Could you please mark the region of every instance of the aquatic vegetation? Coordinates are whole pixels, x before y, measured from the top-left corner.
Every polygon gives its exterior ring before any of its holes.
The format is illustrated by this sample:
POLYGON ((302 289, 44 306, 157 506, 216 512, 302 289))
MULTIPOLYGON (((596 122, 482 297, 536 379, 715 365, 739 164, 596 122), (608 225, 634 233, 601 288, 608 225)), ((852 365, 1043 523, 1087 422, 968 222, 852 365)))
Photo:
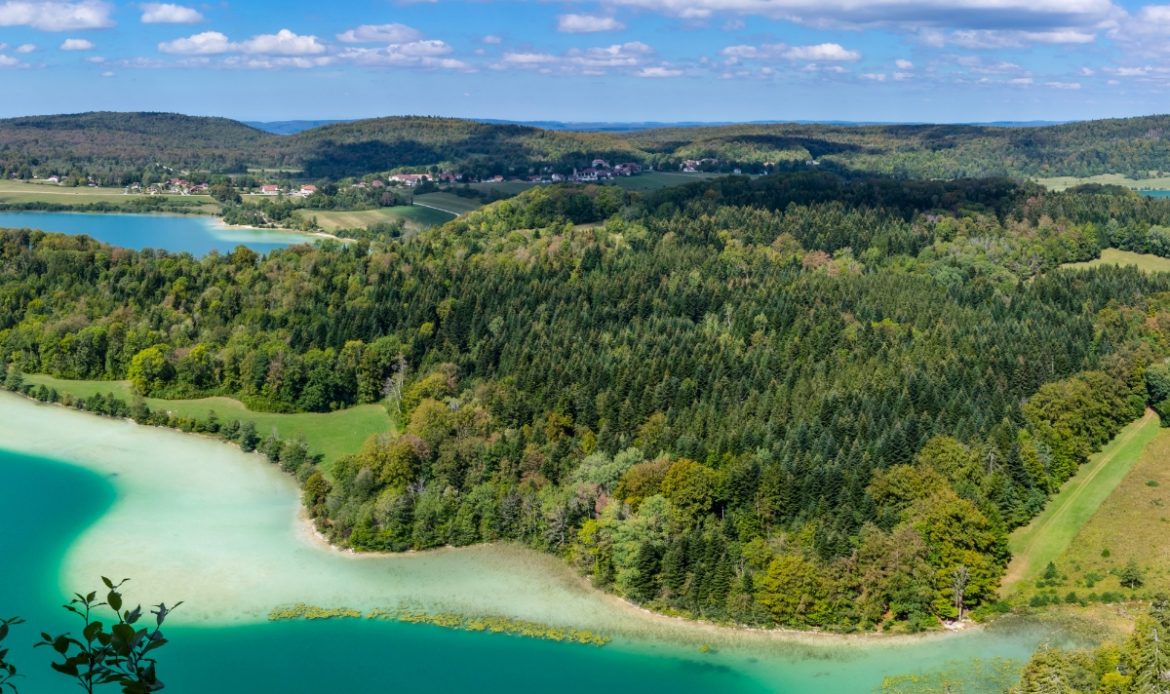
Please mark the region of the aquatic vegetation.
POLYGON ((429 614, 420 612, 380 610, 376 609, 367 614, 366 618, 415 624, 424 624, 463 631, 491 633, 586 645, 603 646, 610 642, 611 638, 588 630, 556 627, 533 622, 496 616, 482 616, 468 617, 450 613, 429 614))
POLYGON ((349 608, 326 608, 300 603, 291 606, 276 608, 270 611, 268 617, 268 621, 311 620, 344 619, 355 619, 363 616, 360 611, 349 608))

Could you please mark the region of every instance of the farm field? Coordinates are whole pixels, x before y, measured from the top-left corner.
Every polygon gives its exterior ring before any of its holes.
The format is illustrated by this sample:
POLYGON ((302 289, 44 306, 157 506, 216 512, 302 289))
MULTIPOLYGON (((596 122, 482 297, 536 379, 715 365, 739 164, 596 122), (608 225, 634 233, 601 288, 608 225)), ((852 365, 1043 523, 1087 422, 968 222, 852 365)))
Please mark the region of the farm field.
MULTIPOLYGON (((144 399, 151 409, 169 411, 179 416, 205 418, 212 410, 222 422, 237 419, 243 422, 253 421, 259 435, 263 437, 275 431, 279 438, 293 438, 303 436, 312 453, 324 455, 326 471, 338 457, 357 452, 370 435, 390 431, 394 425, 385 408, 378 404, 362 405, 334 412, 282 414, 250 411, 241 401, 224 397, 205 398, 184 400, 144 399)), ((45 375, 26 375, 24 382, 54 388, 60 393, 73 395, 78 398, 87 398, 97 394, 113 394, 127 402, 134 398, 128 381, 64 380, 45 375)))
POLYGON ((1087 269, 1103 265, 1134 266, 1145 272, 1170 272, 1170 259, 1150 254, 1144 254, 1110 248, 1102 250, 1100 258, 1089 261, 1065 264, 1061 267, 1072 269, 1087 269))
POLYGON ((495 183, 491 182, 472 183, 468 185, 470 188, 482 193, 488 193, 494 190, 503 195, 510 196, 517 195, 539 184, 526 181, 514 180, 495 183))
POLYGON ((420 206, 397 206, 370 210, 350 211, 316 210, 302 209, 295 212, 296 216, 303 219, 316 218, 318 224, 325 232, 333 232, 343 229, 366 228, 372 225, 403 220, 408 231, 416 231, 445 223, 452 219, 453 215, 437 210, 420 206))
POLYGON ((1159 428, 1139 453, 1129 474, 1117 486, 1064 550, 1051 559, 1059 576, 1052 588, 1062 595, 1073 591, 1083 596, 1093 592, 1125 592, 1116 573, 1132 561, 1138 566, 1144 581, 1139 593, 1148 594, 1170 591, 1170 464, 1170 430, 1159 428))
MULTIPOLYGON (((52 184, 5 180, 0 182, 0 203, 47 203, 70 204, 110 203, 114 204, 151 197, 142 195, 125 195, 122 188, 63 187, 52 184)), ((182 196, 178 195, 153 196, 170 200, 181 200, 216 205, 210 196, 200 195, 182 196)))
POLYGON ((436 192, 414 196, 414 204, 448 212, 457 216, 479 209, 483 205, 482 201, 476 198, 465 198, 453 193, 441 192, 436 192))
POLYGON ((1026 590, 1034 580, 1040 577, 1049 563, 1055 561, 1071 548, 1083 544, 1079 539, 1074 540, 1102 505, 1143 457, 1150 442, 1161 434, 1161 439, 1170 445, 1170 438, 1163 434, 1158 416, 1149 409, 1143 417, 1127 426, 1102 450, 1090 458, 1030 524, 1016 530, 1009 538, 1009 547, 1013 557, 1003 581, 1004 594, 1026 590))
POLYGON ((616 178, 613 184, 624 189, 639 192, 650 192, 718 177, 723 174, 703 173, 690 173, 654 171, 634 176, 616 178))
POLYGON ((1103 174, 1089 177, 1062 177, 1040 178, 1035 179, 1036 182, 1051 190, 1060 191, 1083 184, 1095 183, 1105 185, 1116 185, 1139 190, 1170 190, 1170 176, 1155 177, 1142 179, 1132 179, 1120 174, 1103 174))

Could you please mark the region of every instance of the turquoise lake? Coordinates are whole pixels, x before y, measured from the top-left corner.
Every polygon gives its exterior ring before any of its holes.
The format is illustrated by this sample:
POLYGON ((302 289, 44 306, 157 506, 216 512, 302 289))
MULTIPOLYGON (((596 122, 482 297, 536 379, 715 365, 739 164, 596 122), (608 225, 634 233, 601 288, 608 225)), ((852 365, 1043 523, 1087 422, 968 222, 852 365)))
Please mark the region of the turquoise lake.
POLYGON ((172 642, 162 653, 160 671, 174 692, 476 691, 594 693, 598 691, 689 692, 877 692, 885 679, 923 675, 954 692, 1001 692, 1040 643, 1064 644, 1068 639, 1048 625, 1005 619, 985 629, 919 639, 850 641, 715 629, 633 610, 584 585, 559 560, 518 548, 490 546, 395 556, 355 556, 322 547, 304 535, 292 482, 260 458, 208 439, 96 417, 0 395, 0 556, 4 557, 0 616, 23 615, 30 623, 16 628, 8 643, 22 672, 21 692, 72 692, 72 683, 49 670, 49 652, 30 648, 39 632, 77 629, 59 607, 70 591, 97 589, 101 574, 134 578, 126 593, 132 603, 185 600, 167 633, 172 642), (508 617, 579 626, 614 636, 613 644, 601 648, 397 623, 354 620, 270 623, 266 611, 298 601, 330 607, 408 606, 413 609, 508 617))
POLYGON ((228 228, 221 225, 218 219, 204 216, 179 216, 140 214, 111 214, 22 211, 18 212, 0 212, 0 228, 30 228, 44 231, 86 235, 108 244, 138 250, 149 248, 178 252, 187 252, 201 257, 214 250, 226 254, 241 244, 261 253, 295 244, 314 241, 312 237, 290 232, 228 228))

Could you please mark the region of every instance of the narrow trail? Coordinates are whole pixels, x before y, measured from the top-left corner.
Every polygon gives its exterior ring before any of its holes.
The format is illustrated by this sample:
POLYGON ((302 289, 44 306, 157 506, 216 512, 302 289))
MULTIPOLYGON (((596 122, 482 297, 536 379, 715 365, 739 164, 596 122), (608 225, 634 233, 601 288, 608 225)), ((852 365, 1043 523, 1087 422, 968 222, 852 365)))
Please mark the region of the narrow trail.
MULTIPOLYGON (((1028 543, 1015 552, 1002 581, 1002 591, 1006 591, 1028 575, 1037 546, 1047 539, 1048 529, 1061 522, 1076 505, 1076 501, 1092 486, 1092 482, 1108 467, 1134 438, 1146 428, 1158 415, 1148 408, 1144 416, 1122 436, 1108 444, 1110 451, 1093 464, 1093 468, 1081 481, 1071 480, 1076 486, 1068 495, 1058 495, 1051 513, 1043 514, 1039 525, 1030 530, 1031 536, 1028 543)), ((1074 533, 1069 542, 1076 538, 1074 533)))
POLYGON ((442 212, 451 215, 456 218, 462 215, 456 213, 449 210, 432 205, 425 204, 420 202, 415 201, 411 204, 418 206, 442 212))

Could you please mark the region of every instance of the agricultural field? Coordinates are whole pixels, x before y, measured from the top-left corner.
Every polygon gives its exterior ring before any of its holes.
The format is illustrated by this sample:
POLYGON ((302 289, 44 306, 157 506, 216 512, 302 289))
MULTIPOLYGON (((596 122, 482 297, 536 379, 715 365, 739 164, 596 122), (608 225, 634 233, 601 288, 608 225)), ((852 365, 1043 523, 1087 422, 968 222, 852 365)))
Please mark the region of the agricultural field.
POLYGON ((440 225, 451 220, 454 215, 439 210, 417 206, 399 206, 369 210, 351 211, 317 210, 302 209, 295 212, 296 216, 303 219, 316 218, 318 224, 325 232, 333 232, 344 229, 366 228, 375 224, 393 222, 400 220, 404 221, 407 230, 414 232, 427 228, 440 225))
POLYGON ((511 180, 500 182, 489 182, 473 183, 469 184, 470 188, 481 193, 488 193, 495 191, 502 195, 509 196, 517 195, 539 184, 521 180, 511 180))
POLYGON ((726 174, 703 173, 690 173, 653 171, 630 177, 620 177, 614 180, 613 184, 624 189, 639 192, 651 192, 663 189, 691 183, 717 177, 726 174))
MULTIPOLYGON (((236 420, 254 423, 261 437, 274 432, 281 438, 303 437, 312 453, 324 455, 326 471, 338 457, 357 452, 370 435, 390 431, 394 425, 385 408, 380 404, 363 405, 328 413, 308 413, 280 414, 251 411, 240 401, 222 396, 187 400, 166 400, 146 397, 145 401, 152 410, 167 410, 176 415, 205 419, 213 410, 221 421, 236 420)), ((79 398, 87 398, 97 394, 112 394, 129 402, 134 398, 128 381, 63 380, 44 375, 26 375, 24 382, 54 388, 61 394, 67 393, 79 398)))
MULTIPOLYGON (((0 203, 51 203, 72 205, 81 204, 104 203, 117 204, 149 197, 142 195, 126 195, 122 188, 78 187, 66 187, 43 183, 6 180, 0 182, 0 203)), ((209 205, 216 205, 210 196, 202 195, 181 196, 177 195, 164 195, 159 197, 169 200, 180 200, 205 203, 209 205)))
POLYGON ((1111 248, 1103 249, 1099 258, 1089 261, 1065 264, 1061 267, 1072 269, 1087 269, 1103 265, 1134 266, 1145 272, 1170 272, 1170 259, 1155 255, 1138 253, 1111 248))
MULTIPOLYGON (((1145 416, 1127 426, 1105 447, 1091 458, 1049 503, 1042 513, 1029 524, 1016 530, 1008 539, 1013 558, 1003 581, 1004 595, 1027 593, 1042 575, 1050 562, 1058 562, 1066 553, 1079 551, 1085 543, 1081 536, 1096 522, 1096 516, 1111 504, 1116 505, 1111 496, 1117 488, 1129 485, 1131 478, 1151 474, 1134 469, 1156 449, 1170 452, 1170 432, 1162 432, 1158 415, 1148 410, 1145 416), (1156 439, 1161 442, 1157 447, 1149 445, 1156 439)), ((1170 479, 1166 480, 1170 492, 1170 479)))
POLYGON ((1142 179, 1132 179, 1120 174, 1103 174, 1089 177, 1062 177, 1038 178, 1033 180, 1051 190, 1062 191, 1080 185, 1094 183, 1105 185, 1116 185, 1139 190, 1161 190, 1170 191, 1170 176, 1153 177, 1142 179))
POLYGON ((413 196, 414 204, 447 212, 457 216, 479 209, 483 204, 479 198, 466 198, 449 192, 436 192, 413 196))

